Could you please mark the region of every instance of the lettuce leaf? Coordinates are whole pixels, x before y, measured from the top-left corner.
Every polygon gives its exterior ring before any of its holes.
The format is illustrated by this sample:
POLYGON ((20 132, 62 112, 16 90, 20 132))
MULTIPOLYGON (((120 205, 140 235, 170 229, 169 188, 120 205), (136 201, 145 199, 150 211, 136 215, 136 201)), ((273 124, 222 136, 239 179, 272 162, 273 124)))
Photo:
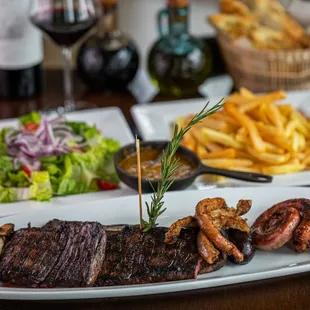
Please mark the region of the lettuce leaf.
POLYGON ((58 195, 62 196, 65 195, 72 195, 76 194, 85 193, 89 192, 89 188, 87 183, 85 182, 79 181, 72 179, 62 179, 58 187, 57 194, 58 195))
POLYGON ((20 117, 19 120, 21 124, 25 126, 26 125, 32 123, 36 124, 40 124, 41 120, 41 117, 39 113, 35 111, 32 111, 32 112, 26 115, 20 117))
POLYGON ((120 147, 119 143, 112 139, 107 139, 98 134, 97 134, 92 141, 96 141, 96 143, 86 149, 84 153, 78 152, 74 152, 47 160, 42 161, 42 168, 50 174, 51 185, 54 193, 57 195, 67 195, 98 191, 97 180, 104 180, 118 184, 119 181, 114 168, 113 158, 114 154, 120 147))
POLYGON ((11 203, 17 201, 17 196, 16 189, 14 188, 5 188, 1 186, 0 189, 0 202, 3 203, 11 203))
POLYGON ((0 156, 0 185, 10 188, 11 187, 27 187, 30 185, 30 181, 28 175, 22 170, 15 170, 12 157, 6 156, 7 155, 3 156, 0 156))
POLYGON ((6 132, 10 129, 9 128, 5 128, 0 131, 0 156, 7 155, 7 147, 5 141, 5 136, 6 132))
MULTIPOLYGON (((6 185, 5 183, 9 181, 9 176, 8 176, 10 172, 14 171, 13 159, 10 157, 5 155, 1 155, 3 156, 0 156, 0 185, 6 185)), ((10 184, 6 184, 9 186, 10 188, 10 184)))
POLYGON ((84 122, 66 122, 66 124, 70 126, 75 134, 78 135, 83 136, 86 141, 93 139, 97 134, 98 136, 98 131, 95 125, 91 126, 84 122))
POLYGON ((30 199, 29 192, 29 187, 23 187, 19 188, 13 187, 8 188, 2 187, 0 185, 0 203, 10 203, 20 201, 25 201, 30 199))
POLYGON ((2 156, 0 156, 0 165, 1 169, 7 172, 15 170, 14 169, 13 161, 12 157, 11 157, 4 155, 2 156))
POLYGON ((52 188, 49 176, 49 173, 45 171, 42 171, 38 172, 33 172, 32 175, 32 183, 29 189, 30 200, 31 199, 41 201, 48 201, 53 195, 52 188))
POLYGON ((29 187, 30 185, 30 180, 28 176, 23 170, 18 170, 20 171, 8 172, 7 179, 4 183, 5 186, 8 187, 29 187))
POLYGON ((52 190, 48 172, 32 172, 32 184, 28 187, 4 187, 0 186, 0 203, 12 203, 12 202, 28 200, 30 199, 40 201, 48 201, 52 196, 52 190))

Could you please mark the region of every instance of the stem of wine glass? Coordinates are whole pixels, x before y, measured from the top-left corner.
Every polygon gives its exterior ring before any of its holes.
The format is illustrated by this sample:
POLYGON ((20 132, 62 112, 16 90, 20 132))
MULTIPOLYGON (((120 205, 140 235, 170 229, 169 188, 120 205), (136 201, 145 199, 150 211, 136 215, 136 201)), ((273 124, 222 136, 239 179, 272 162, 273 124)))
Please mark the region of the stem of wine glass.
POLYGON ((64 62, 64 108, 63 106, 64 111, 62 112, 67 112, 75 110, 75 103, 73 95, 73 91, 72 70, 72 49, 69 47, 64 47, 63 46, 62 51, 64 62))

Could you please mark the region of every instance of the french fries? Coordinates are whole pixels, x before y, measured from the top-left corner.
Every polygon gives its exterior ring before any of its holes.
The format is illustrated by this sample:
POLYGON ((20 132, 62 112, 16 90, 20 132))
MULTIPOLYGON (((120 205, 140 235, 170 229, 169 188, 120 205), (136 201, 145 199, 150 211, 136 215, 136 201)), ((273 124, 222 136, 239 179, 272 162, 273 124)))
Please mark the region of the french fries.
POLYGON ((229 103, 225 106, 226 111, 240 123, 247 131, 251 139, 251 141, 254 147, 258 152, 262 152, 265 151, 266 147, 263 141, 255 124, 246 114, 240 112, 233 104, 229 103))
MULTIPOLYGON (((310 120, 299 111, 295 110, 290 104, 276 104, 280 100, 286 98, 286 93, 282 91, 275 92, 264 95, 256 95, 243 87, 226 99, 224 108, 201 123, 194 126, 185 136, 181 144, 195 152, 201 159, 203 163, 212 167, 276 175, 279 174, 294 173, 310 169, 310 120)), ((192 115, 176 119, 176 123, 182 127, 191 119, 192 115)))

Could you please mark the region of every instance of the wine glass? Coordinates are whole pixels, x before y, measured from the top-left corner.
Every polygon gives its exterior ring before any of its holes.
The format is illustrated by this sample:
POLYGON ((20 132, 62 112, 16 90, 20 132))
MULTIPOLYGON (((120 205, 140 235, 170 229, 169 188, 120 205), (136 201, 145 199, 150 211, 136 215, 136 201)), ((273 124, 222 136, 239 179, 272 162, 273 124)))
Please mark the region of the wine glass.
POLYGON ((60 114, 67 112, 73 111, 79 108, 83 108, 82 104, 76 103, 73 96, 72 69, 72 46, 97 23, 101 13, 101 8, 97 0, 34 0, 31 2, 30 13, 30 19, 34 25, 40 29, 59 46, 61 47, 64 63, 64 106, 57 108, 57 112, 60 114))

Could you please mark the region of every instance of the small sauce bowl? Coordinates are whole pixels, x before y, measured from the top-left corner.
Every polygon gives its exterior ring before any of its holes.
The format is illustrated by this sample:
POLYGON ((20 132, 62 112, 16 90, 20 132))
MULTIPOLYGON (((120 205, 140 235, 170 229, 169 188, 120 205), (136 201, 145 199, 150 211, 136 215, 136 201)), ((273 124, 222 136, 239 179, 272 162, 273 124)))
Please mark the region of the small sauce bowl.
MULTIPOLYGON (((184 147, 180 146, 175 154, 180 159, 181 163, 188 165, 187 173, 175 178, 173 183, 169 189, 171 191, 185 189, 191 185, 199 175, 206 174, 218 175, 245 181, 263 183, 272 183, 273 177, 261 174, 213 168, 202 164, 199 158, 195 153, 184 147)), ((116 171, 121 181, 131 188, 138 190, 138 177, 132 172, 136 169, 126 169, 126 164, 131 164, 136 165, 137 161, 133 158, 136 154, 136 144, 131 144, 121 148, 114 156, 114 162, 116 171)), ((140 144, 141 160, 141 167, 143 163, 143 152, 157 151, 158 156, 160 156, 162 151, 167 147, 169 141, 153 141, 151 142, 143 142, 140 144)), ((144 193, 153 192, 153 188, 157 189, 158 179, 154 180, 145 178, 142 175, 142 189, 144 193)))

